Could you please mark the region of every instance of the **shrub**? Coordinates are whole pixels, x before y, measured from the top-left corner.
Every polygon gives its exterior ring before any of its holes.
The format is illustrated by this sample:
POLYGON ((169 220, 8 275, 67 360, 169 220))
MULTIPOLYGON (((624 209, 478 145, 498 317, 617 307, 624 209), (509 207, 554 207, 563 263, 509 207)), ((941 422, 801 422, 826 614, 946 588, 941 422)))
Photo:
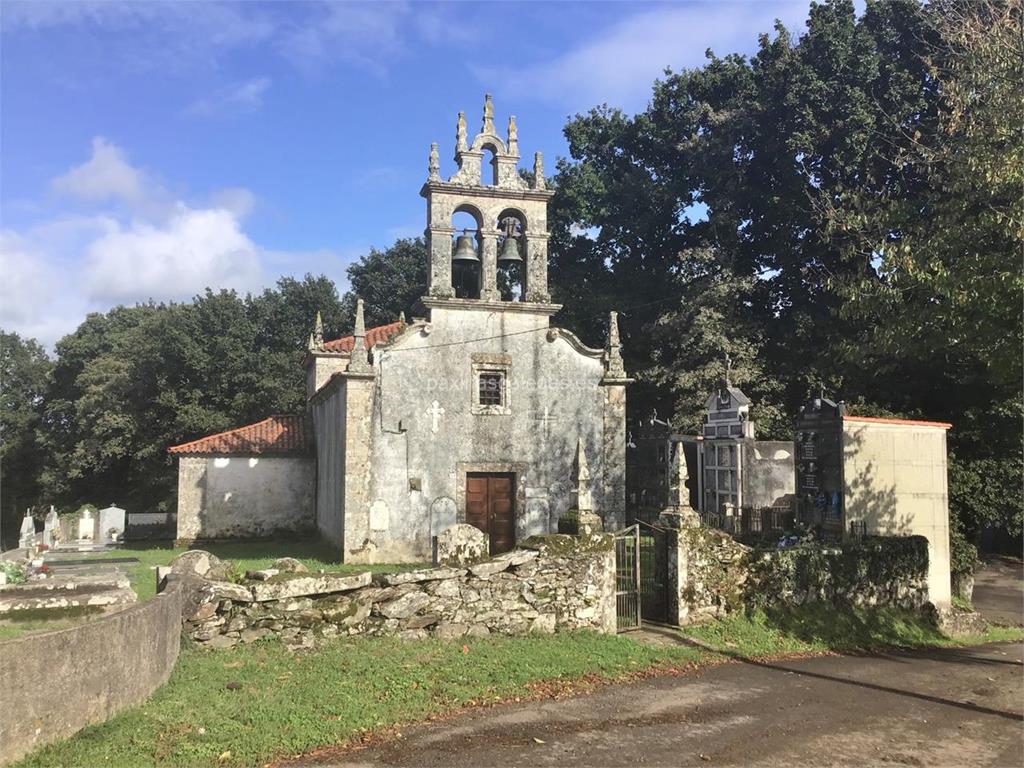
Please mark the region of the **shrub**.
POLYGON ((950 531, 950 551, 951 573, 956 576, 967 576, 972 575, 983 564, 978 555, 977 547, 964 536, 958 525, 954 525, 950 531))

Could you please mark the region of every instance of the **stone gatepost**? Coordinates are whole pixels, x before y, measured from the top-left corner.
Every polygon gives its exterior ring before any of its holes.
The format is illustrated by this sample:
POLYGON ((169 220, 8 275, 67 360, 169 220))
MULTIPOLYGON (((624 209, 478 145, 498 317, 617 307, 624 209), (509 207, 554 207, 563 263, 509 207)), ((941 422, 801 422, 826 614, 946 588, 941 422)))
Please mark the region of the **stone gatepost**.
POLYGON ((666 531, 667 543, 667 585, 668 595, 667 620, 669 624, 680 626, 685 623, 688 612, 684 595, 688 582, 689 547, 686 538, 681 533, 684 529, 700 527, 700 517, 691 507, 668 507, 661 512, 657 524, 666 531))

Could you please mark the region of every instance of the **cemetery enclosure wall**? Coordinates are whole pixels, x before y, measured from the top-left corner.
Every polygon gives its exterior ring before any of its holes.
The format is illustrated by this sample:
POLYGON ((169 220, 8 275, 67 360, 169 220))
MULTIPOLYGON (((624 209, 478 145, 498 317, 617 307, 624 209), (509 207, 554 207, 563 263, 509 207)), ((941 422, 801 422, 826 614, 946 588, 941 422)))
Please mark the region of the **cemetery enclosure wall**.
POLYGON ((290 573, 240 584, 211 580, 197 581, 187 603, 185 630, 196 641, 212 647, 227 647, 275 635, 290 643, 307 644, 325 637, 355 635, 395 635, 403 638, 480 636, 585 629, 611 634, 616 631, 614 554, 611 535, 575 536, 554 534, 530 538, 520 548, 480 562, 372 576, 368 574, 290 573))
POLYGON ((312 456, 182 456, 179 463, 177 538, 186 542, 201 539, 258 538, 280 533, 307 533, 314 527, 315 464, 312 456))
POLYGON ((168 679, 179 655, 181 632, 182 593, 179 585, 172 585, 154 599, 128 609, 67 629, 26 635, 0 643, 0 688, 5 706, 0 707, 0 765, 14 761, 31 750, 69 736, 91 723, 101 722, 120 710, 143 702, 168 679))

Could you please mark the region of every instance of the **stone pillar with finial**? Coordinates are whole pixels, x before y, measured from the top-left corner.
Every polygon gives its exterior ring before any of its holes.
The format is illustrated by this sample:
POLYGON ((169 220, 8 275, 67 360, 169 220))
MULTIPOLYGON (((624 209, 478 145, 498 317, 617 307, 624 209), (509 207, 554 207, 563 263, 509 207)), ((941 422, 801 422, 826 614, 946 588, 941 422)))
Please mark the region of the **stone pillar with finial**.
POLYGON ((461 111, 458 113, 457 124, 455 159, 459 163, 460 154, 469 150, 467 139, 467 125, 464 112, 461 111))
POLYGON ((618 326, 618 312, 612 310, 609 314, 609 322, 605 354, 605 369, 604 380, 617 380, 626 378, 621 352, 621 345, 618 326))
POLYGON ((516 119, 513 114, 509 119, 508 125, 507 142, 507 150, 509 155, 519 158, 519 152, 516 119))
POLYGON ((436 142, 431 144, 428 165, 428 181, 441 181, 438 145, 436 142))
POLYGON ((690 494, 688 484, 688 471, 683 442, 677 442, 672 457, 670 472, 668 505, 660 514, 659 523, 666 527, 676 529, 687 527, 696 527, 700 525, 700 516, 690 505, 690 494))
POLYGON ((544 172, 543 157, 542 152, 536 151, 534 158, 534 177, 532 185, 532 189, 537 190, 544 190, 546 187, 544 172))
POLYGON ((362 298, 357 298, 356 314, 353 335, 353 347, 351 351, 348 372, 366 373, 372 370, 369 360, 365 342, 366 333, 364 315, 364 307, 362 298))
POLYGON ((495 135, 493 119, 493 103, 491 94, 487 93, 485 96, 481 133, 485 135, 495 135))
POLYGON ((577 530, 578 534, 585 535, 602 532, 603 528, 602 518, 595 512, 591 484, 591 476, 584 443, 582 438, 578 438, 576 456, 574 464, 574 482, 576 486, 577 530))

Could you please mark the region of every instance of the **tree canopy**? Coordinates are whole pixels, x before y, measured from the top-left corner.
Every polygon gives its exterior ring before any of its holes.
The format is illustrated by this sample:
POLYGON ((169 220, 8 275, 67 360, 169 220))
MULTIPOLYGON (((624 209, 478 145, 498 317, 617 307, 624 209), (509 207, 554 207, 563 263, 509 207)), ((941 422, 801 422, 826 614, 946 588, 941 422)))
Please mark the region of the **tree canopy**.
MULTIPOLYGON (((813 3, 800 35, 777 24, 751 57, 710 53, 703 67, 667 73, 654 83, 647 108, 633 116, 604 104, 567 121, 569 156, 558 163, 551 208, 550 281, 555 300, 565 305, 557 321, 595 344, 604 338, 608 310, 619 309, 626 367, 639 379, 628 394, 631 420, 657 410, 685 431, 698 428, 704 398, 722 377, 728 355, 733 380, 752 397, 761 436, 787 438, 798 406, 823 389, 861 412, 951 420, 951 506, 967 531, 995 522, 1019 533, 1024 509, 1021 496, 1022 254, 1024 239, 1024 49, 1020 4, 1002 0, 869 1, 859 16, 851 0, 813 3)), ((392 322, 427 290, 427 252, 421 237, 371 251, 348 268, 351 290, 341 298, 326 277, 286 278, 258 296, 209 291, 187 304, 124 306, 90 317, 58 343, 52 364, 35 343, 7 333, 0 337, 4 380, 4 513, 36 501, 118 503, 167 510, 173 502, 174 477, 166 446, 280 412, 303 411, 302 357, 313 317, 320 310, 328 337, 350 330, 357 295, 364 299, 368 325, 392 322)))

